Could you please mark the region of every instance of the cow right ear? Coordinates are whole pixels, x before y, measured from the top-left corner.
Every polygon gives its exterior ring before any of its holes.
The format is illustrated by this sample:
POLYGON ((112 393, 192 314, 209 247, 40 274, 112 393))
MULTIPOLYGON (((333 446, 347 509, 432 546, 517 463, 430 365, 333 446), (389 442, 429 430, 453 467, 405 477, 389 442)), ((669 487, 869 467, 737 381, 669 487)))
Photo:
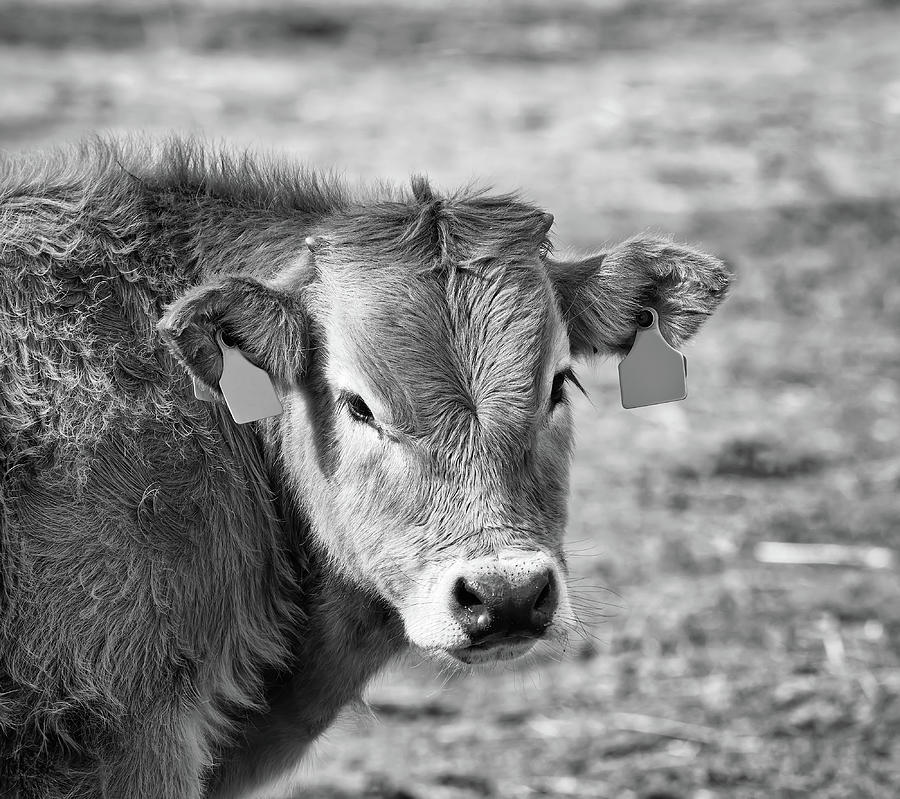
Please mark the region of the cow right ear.
POLYGON ((223 365, 222 353, 216 340, 217 333, 221 333, 225 344, 238 347, 247 359, 267 372, 274 381, 289 385, 298 383, 305 371, 308 336, 305 313, 297 297, 249 276, 226 278, 190 289, 171 303, 158 324, 158 330, 173 354, 192 376, 208 387, 218 387, 223 365))
POLYGON ((636 236, 606 251, 572 261, 557 261, 547 257, 545 264, 567 323, 571 352, 575 357, 614 353, 625 356, 633 344, 641 310, 649 306, 657 310, 661 332, 670 345, 677 346, 692 337, 725 298, 731 279, 730 272, 719 258, 688 246, 652 236, 636 236))

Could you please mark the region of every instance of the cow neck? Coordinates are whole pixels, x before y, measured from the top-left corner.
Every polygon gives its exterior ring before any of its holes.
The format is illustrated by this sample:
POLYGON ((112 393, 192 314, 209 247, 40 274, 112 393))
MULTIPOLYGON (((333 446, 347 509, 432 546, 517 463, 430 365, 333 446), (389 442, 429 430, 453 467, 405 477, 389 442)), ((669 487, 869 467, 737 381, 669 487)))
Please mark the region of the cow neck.
POLYGON ((287 635, 291 658, 282 666, 267 668, 263 674, 264 704, 260 710, 245 711, 233 717, 237 734, 219 750, 218 767, 210 777, 213 785, 228 786, 234 791, 292 768, 308 744, 328 727, 342 707, 358 698, 367 680, 403 647, 403 625, 395 611, 369 593, 345 580, 313 544, 308 521, 287 490, 277 443, 273 438, 273 426, 262 425, 260 443, 264 456, 274 514, 281 521, 285 551, 293 572, 291 600, 296 603, 301 621, 287 635))

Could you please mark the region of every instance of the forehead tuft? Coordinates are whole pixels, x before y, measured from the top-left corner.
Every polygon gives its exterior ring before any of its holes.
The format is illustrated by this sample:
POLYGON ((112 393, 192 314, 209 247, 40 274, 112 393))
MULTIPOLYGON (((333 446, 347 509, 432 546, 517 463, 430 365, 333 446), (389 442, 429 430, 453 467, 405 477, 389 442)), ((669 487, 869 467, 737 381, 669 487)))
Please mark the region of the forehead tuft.
POLYGON ((548 214, 510 194, 492 195, 484 191, 468 190, 445 196, 437 195, 423 176, 414 176, 409 195, 353 205, 332 219, 327 238, 337 264, 351 265, 360 262, 383 266, 385 262, 416 268, 463 268, 495 259, 513 260, 533 257, 545 244, 548 214))

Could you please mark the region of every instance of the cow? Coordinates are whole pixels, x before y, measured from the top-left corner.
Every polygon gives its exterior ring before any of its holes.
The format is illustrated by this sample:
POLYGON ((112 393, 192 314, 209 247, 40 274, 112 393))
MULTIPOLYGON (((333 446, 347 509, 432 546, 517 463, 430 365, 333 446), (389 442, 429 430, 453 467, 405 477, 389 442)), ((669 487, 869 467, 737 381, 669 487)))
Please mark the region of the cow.
POLYGON ((176 138, 152 143, 97 139, 58 151, 5 158, 0 189, 0 794, 23 799, 184 799, 236 797, 295 767, 304 750, 385 664, 408 648, 449 667, 467 668, 519 658, 534 647, 561 644, 574 623, 563 545, 572 432, 568 395, 578 385, 574 362, 628 352, 642 307, 656 308, 664 337, 675 346, 692 336, 725 296, 730 276, 718 258, 668 240, 641 235, 585 257, 556 259, 548 242, 553 216, 515 196, 470 189, 440 195, 419 175, 407 187, 348 188, 345 181, 292 164, 176 138), (264 371, 283 412, 245 424, 233 421, 220 384, 226 350, 264 371))

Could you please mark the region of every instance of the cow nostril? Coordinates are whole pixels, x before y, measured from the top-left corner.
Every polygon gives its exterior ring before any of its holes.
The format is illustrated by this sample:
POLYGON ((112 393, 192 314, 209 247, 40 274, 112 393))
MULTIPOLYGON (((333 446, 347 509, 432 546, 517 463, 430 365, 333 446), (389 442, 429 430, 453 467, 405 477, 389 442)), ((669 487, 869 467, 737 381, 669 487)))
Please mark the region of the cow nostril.
POLYGON ((540 589, 535 598, 532 607, 532 622, 538 624, 545 624, 549 622, 553 615, 556 609, 558 601, 558 595, 555 578, 552 572, 548 571, 543 579, 543 585, 540 589))
POLYGON ((454 585, 453 596, 458 605, 463 608, 472 611, 481 610, 484 605, 484 600, 470 589, 463 578, 459 578, 454 585))
POLYGON ((453 614, 460 625, 473 643, 480 641, 488 634, 494 621, 494 613, 487 605, 485 597, 481 596, 464 578, 458 578, 454 584, 452 596, 454 605, 453 614))

